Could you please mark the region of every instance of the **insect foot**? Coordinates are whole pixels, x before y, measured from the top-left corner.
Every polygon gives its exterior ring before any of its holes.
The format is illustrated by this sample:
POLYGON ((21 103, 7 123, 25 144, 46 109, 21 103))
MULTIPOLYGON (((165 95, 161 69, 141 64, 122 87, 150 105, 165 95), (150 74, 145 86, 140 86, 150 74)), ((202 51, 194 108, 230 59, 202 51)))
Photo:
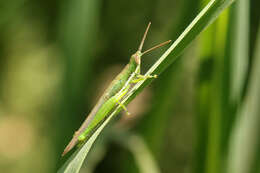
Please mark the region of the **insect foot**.
POLYGON ((157 75, 148 75, 147 78, 157 78, 159 76, 157 75))

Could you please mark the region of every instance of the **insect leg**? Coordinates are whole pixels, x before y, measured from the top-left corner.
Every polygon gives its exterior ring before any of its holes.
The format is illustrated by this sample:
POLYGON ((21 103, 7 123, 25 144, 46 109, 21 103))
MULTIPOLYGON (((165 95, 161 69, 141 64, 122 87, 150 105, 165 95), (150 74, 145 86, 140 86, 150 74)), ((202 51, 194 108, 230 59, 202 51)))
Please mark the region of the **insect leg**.
POLYGON ((157 75, 142 75, 137 73, 136 76, 137 77, 130 82, 133 83, 137 83, 148 78, 157 78, 157 75))
POLYGON ((129 113, 128 111, 125 105, 124 105, 118 100, 116 100, 117 102, 120 106, 121 107, 122 107, 127 114, 128 115, 130 115, 130 111, 129 113))

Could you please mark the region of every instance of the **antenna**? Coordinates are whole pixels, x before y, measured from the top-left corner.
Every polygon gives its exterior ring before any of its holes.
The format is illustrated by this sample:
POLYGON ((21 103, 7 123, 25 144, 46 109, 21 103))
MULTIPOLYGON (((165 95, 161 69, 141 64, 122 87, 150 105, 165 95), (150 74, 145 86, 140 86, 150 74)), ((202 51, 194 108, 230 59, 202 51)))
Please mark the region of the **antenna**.
POLYGON ((165 45, 171 42, 171 40, 167 40, 169 41, 166 41, 155 46, 143 52, 142 55, 143 55, 155 49, 165 45))
POLYGON ((146 38, 146 36, 150 27, 151 23, 150 21, 146 29, 141 42, 139 47, 138 50, 139 51, 141 52, 144 42, 146 38))

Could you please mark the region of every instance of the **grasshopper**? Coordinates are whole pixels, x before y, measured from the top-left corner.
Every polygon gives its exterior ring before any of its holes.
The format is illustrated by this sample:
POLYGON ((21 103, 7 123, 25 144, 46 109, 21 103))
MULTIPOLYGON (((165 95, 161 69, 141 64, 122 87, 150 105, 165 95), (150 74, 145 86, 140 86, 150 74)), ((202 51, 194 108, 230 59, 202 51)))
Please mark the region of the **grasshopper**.
POLYGON ((83 141, 87 140, 93 133, 97 128, 105 119, 109 113, 119 104, 128 114, 126 107, 119 102, 127 93, 132 83, 136 83, 147 78, 156 78, 156 75, 141 75, 140 71, 141 65, 141 56, 157 48, 169 43, 171 40, 166 41, 151 48, 143 52, 141 52, 147 34, 151 24, 150 21, 144 33, 142 40, 136 53, 132 55, 129 62, 125 67, 116 77, 110 84, 98 101, 83 123, 78 130, 74 133, 73 137, 69 143, 64 150, 62 156, 63 156, 72 149, 75 145, 83 143, 83 141))

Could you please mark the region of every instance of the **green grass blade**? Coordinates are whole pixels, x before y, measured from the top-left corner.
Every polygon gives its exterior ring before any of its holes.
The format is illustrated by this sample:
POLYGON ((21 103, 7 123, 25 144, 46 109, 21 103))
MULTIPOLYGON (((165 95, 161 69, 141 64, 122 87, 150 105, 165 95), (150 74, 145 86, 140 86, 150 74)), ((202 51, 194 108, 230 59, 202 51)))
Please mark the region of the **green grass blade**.
MULTIPOLYGON (((222 11, 231 4, 235 0, 211 0, 208 4, 198 15, 173 44, 170 47, 148 71, 147 74, 159 74, 168 66, 174 61, 175 61, 180 54, 196 37, 202 31, 211 23, 215 20, 222 11), (171 53, 172 56, 167 57, 171 53)), ((122 109, 118 107, 109 117, 98 129, 90 139, 84 144, 82 148, 78 149, 63 166, 58 172, 67 172, 74 173, 78 172, 80 168, 92 145, 101 131, 110 120, 114 116, 122 109)), ((126 98, 121 103, 127 104, 146 86, 153 80, 147 79, 135 85, 131 91, 132 93, 126 98)))
POLYGON ((140 171, 140 173, 160 173, 160 170, 154 159, 152 154, 151 154, 149 149, 142 138, 141 137, 132 135, 127 141, 127 143, 126 145, 133 155, 140 171), (143 154, 140 154, 141 153, 143 154))
POLYGON ((255 54, 253 62, 252 71, 252 75, 250 76, 249 83, 248 91, 243 104, 236 123, 232 134, 230 143, 229 147, 230 149, 228 167, 228 173, 242 173, 257 172, 252 170, 253 164, 259 152, 259 144, 260 138, 259 134, 260 128, 259 124, 260 120, 260 109, 259 105, 260 101, 260 77, 259 79, 260 69, 260 27, 258 30, 258 36, 255 50, 255 54))
POLYGON ((232 33, 231 34, 233 41, 234 44, 231 49, 231 64, 233 64, 231 70, 231 101, 236 104, 240 102, 245 81, 247 71, 249 52, 248 53, 249 47, 249 1, 239 0, 234 4, 235 11, 234 22, 234 28, 232 33))
MULTIPOLYGON (((215 173, 222 172, 222 166, 220 166, 222 162, 222 157, 221 153, 222 147, 222 127, 225 113, 225 109, 223 105, 224 99, 223 95, 224 95, 222 88, 225 84, 224 79, 226 69, 225 66, 225 61, 226 59, 225 52, 227 45, 226 35, 228 26, 229 16, 229 11, 225 11, 217 21, 214 25, 213 31, 211 36, 213 41, 212 42, 212 52, 210 53, 212 62, 215 62, 210 67, 213 69, 211 75, 211 80, 209 81, 207 86, 209 90, 209 97, 206 101, 210 104, 204 106, 204 115, 207 120, 206 125, 207 123, 207 131, 206 129, 207 137, 205 143, 207 146, 206 150, 205 165, 205 172, 210 173, 215 173)), ((206 47, 205 42, 203 46, 206 47)))

